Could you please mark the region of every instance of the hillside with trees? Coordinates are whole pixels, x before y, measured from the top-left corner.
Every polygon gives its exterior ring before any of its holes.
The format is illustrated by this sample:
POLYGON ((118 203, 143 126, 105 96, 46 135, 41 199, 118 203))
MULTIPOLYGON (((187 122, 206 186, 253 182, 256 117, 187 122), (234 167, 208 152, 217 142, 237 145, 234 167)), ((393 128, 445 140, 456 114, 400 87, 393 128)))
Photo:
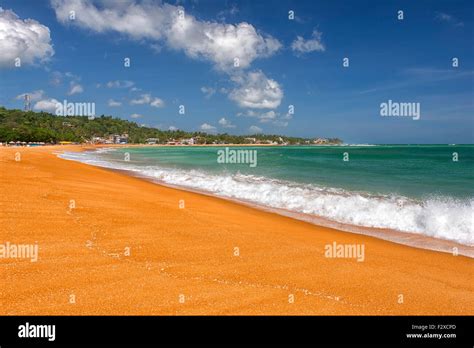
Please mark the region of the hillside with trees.
MULTIPOLYGON (((276 135, 257 134, 240 136, 227 134, 210 134, 202 132, 187 132, 179 130, 171 131, 165 131, 155 128, 141 126, 134 122, 104 115, 90 119, 86 116, 58 116, 43 112, 24 111, 16 109, 7 109, 0 106, 0 142, 7 143, 11 141, 57 143, 61 141, 80 142, 79 143, 89 142, 95 137, 101 137, 105 138, 115 134, 128 134, 128 143, 144 143, 150 138, 158 139, 157 143, 166 143, 171 140, 189 138, 193 137, 198 139, 197 143, 206 144, 218 143, 239 144, 249 143, 249 137, 261 142, 269 142, 293 144, 301 144, 308 143, 309 139, 276 135)), ((339 138, 328 139, 328 143, 335 144, 343 143, 339 138)))

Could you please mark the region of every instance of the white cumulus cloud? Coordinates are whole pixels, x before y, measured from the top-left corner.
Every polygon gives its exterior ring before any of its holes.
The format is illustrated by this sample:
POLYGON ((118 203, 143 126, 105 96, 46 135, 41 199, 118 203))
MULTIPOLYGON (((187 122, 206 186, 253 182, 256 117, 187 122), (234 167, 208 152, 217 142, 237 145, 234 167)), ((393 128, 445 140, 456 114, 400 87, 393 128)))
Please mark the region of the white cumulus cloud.
POLYGON ((173 49, 182 51, 191 58, 211 61, 217 69, 225 71, 233 70, 236 57, 240 68, 247 68, 255 59, 271 56, 280 49, 282 45, 277 39, 259 32, 249 23, 230 24, 200 20, 185 12, 184 7, 158 2, 146 1, 138 3, 130 1, 103 1, 100 7, 88 0, 52 0, 51 4, 60 23, 74 25, 100 33, 111 32, 117 32, 137 41, 148 41, 152 47, 163 44, 173 49), (75 11, 76 16, 75 20, 70 20, 70 11, 75 11))
POLYGON ((270 123, 277 126, 282 127, 286 127, 289 123, 288 121, 292 119, 292 115, 288 113, 283 115, 278 112, 272 110, 265 112, 250 110, 245 111, 247 112, 241 112, 236 115, 241 116, 250 117, 258 119, 260 123, 270 123))
POLYGON ((50 31, 48 27, 43 25, 37 21, 32 19, 21 20, 12 10, 5 10, 0 7, 0 68, 13 68, 15 63, 15 58, 21 58, 21 64, 34 64, 38 62, 44 62, 54 55, 54 50, 51 42, 50 31))
POLYGON ((175 49, 184 51, 186 55, 192 58, 199 58, 211 61, 219 70, 230 71, 235 69, 234 64, 237 63, 239 68, 247 68, 257 58, 267 57, 272 55, 282 47, 279 41, 269 36, 264 36, 258 33, 252 25, 244 22, 234 25, 221 23, 200 21, 191 16, 186 15, 184 19, 178 19, 173 22, 171 27, 167 32, 167 42, 170 47, 175 49))
POLYGON ((276 111, 271 110, 271 111, 266 112, 259 115, 259 119, 261 123, 265 123, 276 120, 277 115, 278 114, 274 112, 276 111))
POLYGON ((128 88, 133 86, 134 84, 134 82, 126 80, 123 81, 117 80, 113 81, 111 81, 107 82, 106 86, 109 88, 128 88))
POLYGON ((204 86, 200 89, 207 99, 208 99, 213 96, 216 92, 216 89, 209 87, 204 86))
POLYGON ((261 71, 256 71, 242 74, 233 77, 234 82, 239 86, 229 93, 229 98, 235 101, 241 108, 266 109, 274 109, 279 106, 283 97, 283 91, 278 82, 269 78, 261 71))
POLYGON ((44 99, 39 101, 35 103, 34 108, 36 110, 44 111, 46 112, 55 113, 57 106, 57 105, 61 103, 57 100, 53 98, 47 98, 49 99, 44 99))
POLYGON ((83 87, 81 85, 74 82, 71 82, 70 89, 68 93, 68 95, 72 95, 82 93, 83 91, 83 87))
POLYGON ((257 126, 253 125, 249 127, 249 131, 254 134, 262 133, 263 129, 257 126))
POLYGON ((315 51, 325 51, 325 47, 321 39, 322 33, 316 30, 312 34, 311 38, 307 40, 300 36, 298 36, 293 42, 291 46, 292 50, 299 54, 309 53, 315 51))
POLYGON ((276 120, 272 123, 275 125, 279 127, 286 127, 288 126, 288 122, 286 121, 278 120, 276 120))
POLYGON ((117 107, 122 105, 122 103, 118 101, 112 100, 114 99, 109 99, 108 102, 108 106, 113 107, 117 107))
POLYGON ((23 100, 25 96, 26 95, 28 95, 30 97, 30 101, 34 101, 39 100, 43 98, 45 94, 44 90, 36 90, 36 91, 24 93, 17 96, 16 97, 15 99, 19 100, 23 100))
POLYGON ((149 94, 143 94, 139 97, 141 98, 133 99, 130 102, 131 105, 136 105, 149 104, 151 101, 151 95, 149 94))
POLYGON ((162 99, 156 97, 152 97, 151 94, 141 94, 139 98, 133 99, 130 102, 131 105, 140 105, 149 104, 149 105, 157 108, 164 107, 165 103, 162 99))
POLYGON ((464 26, 464 23, 452 15, 445 13, 441 12, 437 14, 435 18, 436 19, 439 21, 449 23, 455 26, 460 27, 464 26))
POLYGON ((164 101, 162 99, 158 98, 154 98, 150 103, 150 106, 157 107, 157 108, 164 107, 164 101))
POLYGON ((236 128, 236 126, 235 125, 230 122, 232 121, 230 121, 223 117, 224 118, 222 118, 218 121, 219 125, 220 125, 224 128, 236 128))
MULTIPOLYGON (((99 3, 91 0, 51 0, 51 5, 55 12, 57 20, 65 25, 70 25, 100 33, 116 32, 136 41, 147 43, 152 49, 164 47, 182 52, 192 59, 209 61, 215 68, 230 75, 232 79, 247 74, 251 78, 241 78, 246 81, 239 82, 237 87, 230 95, 231 99, 237 102, 241 107, 274 108, 279 104, 283 96, 283 92, 276 81, 266 78, 260 87, 255 81, 251 81, 252 74, 259 74, 264 76, 262 72, 246 73, 245 69, 249 68, 254 60, 271 56, 280 50, 282 46, 278 40, 257 30, 253 25, 245 22, 230 24, 214 21, 201 20, 186 12, 185 7, 159 2, 147 1, 137 2, 129 0, 119 1, 103 0, 99 3), (70 20, 70 11, 75 11, 76 16, 74 20, 70 20), (251 92, 246 92, 244 83, 250 84, 251 92), (260 94, 256 97, 251 96, 252 91, 256 91, 260 94)), ((207 98, 211 97, 215 92, 214 88, 204 87, 201 90, 207 98)), ((108 87, 121 87, 120 81, 112 81, 107 84, 108 87)))
POLYGON ((216 131, 216 127, 211 125, 207 123, 205 123, 200 126, 200 128, 201 130, 208 133, 215 133, 216 131))

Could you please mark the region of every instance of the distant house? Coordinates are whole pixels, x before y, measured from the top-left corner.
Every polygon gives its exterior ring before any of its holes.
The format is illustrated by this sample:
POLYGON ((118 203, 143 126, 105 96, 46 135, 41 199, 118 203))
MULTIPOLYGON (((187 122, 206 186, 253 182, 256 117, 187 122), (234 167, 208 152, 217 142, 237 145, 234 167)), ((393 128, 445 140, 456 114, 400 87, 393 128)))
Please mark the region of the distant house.
POLYGON ((318 138, 314 140, 313 139, 313 144, 326 144, 328 143, 328 139, 322 138, 318 138))
POLYGON ((247 142, 245 143, 256 143, 256 138, 251 138, 250 137, 243 139, 247 142))
MULTIPOLYGON (((91 143, 96 144, 102 144, 107 143, 108 140, 101 137, 92 137, 91 142, 91 143)), ((111 143, 110 141, 109 143, 111 143)))
POLYGON ((119 135, 116 134, 111 136, 111 139, 114 144, 127 144, 128 142, 128 134, 124 133, 125 134, 119 135))
POLYGON ((190 138, 188 139, 182 139, 181 142, 182 144, 189 145, 193 145, 195 144, 195 140, 194 138, 190 138))
POLYGON ((272 140, 266 140, 264 143, 272 145, 278 144, 278 143, 272 140))
POLYGON ((156 144, 160 141, 159 140, 158 138, 148 138, 147 140, 146 138, 146 143, 150 145, 156 144))
POLYGON ((122 144, 128 144, 128 134, 123 134, 119 139, 119 143, 122 144))

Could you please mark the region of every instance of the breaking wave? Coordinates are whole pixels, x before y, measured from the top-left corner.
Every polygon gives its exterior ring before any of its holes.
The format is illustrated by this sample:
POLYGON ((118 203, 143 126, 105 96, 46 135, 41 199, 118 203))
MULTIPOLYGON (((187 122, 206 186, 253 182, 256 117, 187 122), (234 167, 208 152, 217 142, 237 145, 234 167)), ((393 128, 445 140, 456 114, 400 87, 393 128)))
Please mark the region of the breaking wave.
POLYGON ((445 197, 430 197, 420 200, 394 195, 376 195, 363 192, 357 192, 280 180, 259 176, 226 173, 218 174, 201 171, 138 165, 131 163, 106 161, 90 152, 64 153, 60 157, 103 167, 132 171, 139 175, 168 184, 208 192, 214 195, 250 202, 258 205, 318 216, 341 223, 372 228, 383 228, 412 233, 453 241, 468 246, 474 246, 474 225, 473 221, 474 199, 457 199, 445 197))

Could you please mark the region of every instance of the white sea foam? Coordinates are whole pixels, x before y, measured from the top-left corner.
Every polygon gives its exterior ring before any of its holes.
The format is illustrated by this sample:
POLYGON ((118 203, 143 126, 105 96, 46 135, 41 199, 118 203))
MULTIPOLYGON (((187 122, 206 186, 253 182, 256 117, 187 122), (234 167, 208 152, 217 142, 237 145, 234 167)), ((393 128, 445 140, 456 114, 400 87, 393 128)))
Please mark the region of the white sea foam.
POLYGON ((236 174, 212 174, 198 170, 190 170, 163 168, 156 166, 140 166, 125 162, 117 163, 105 161, 90 153, 64 153, 61 157, 103 167, 129 170, 164 183, 208 192, 218 196, 247 201, 260 205, 318 216, 342 223, 366 227, 384 228, 413 233, 452 241, 469 246, 474 246, 474 199, 462 200, 443 197, 433 197, 418 201, 401 196, 375 195, 359 192, 352 192, 334 188, 326 188, 250 175, 236 174))
POLYGON ((342 146, 358 147, 369 147, 376 146, 378 145, 370 144, 343 144, 342 146))

